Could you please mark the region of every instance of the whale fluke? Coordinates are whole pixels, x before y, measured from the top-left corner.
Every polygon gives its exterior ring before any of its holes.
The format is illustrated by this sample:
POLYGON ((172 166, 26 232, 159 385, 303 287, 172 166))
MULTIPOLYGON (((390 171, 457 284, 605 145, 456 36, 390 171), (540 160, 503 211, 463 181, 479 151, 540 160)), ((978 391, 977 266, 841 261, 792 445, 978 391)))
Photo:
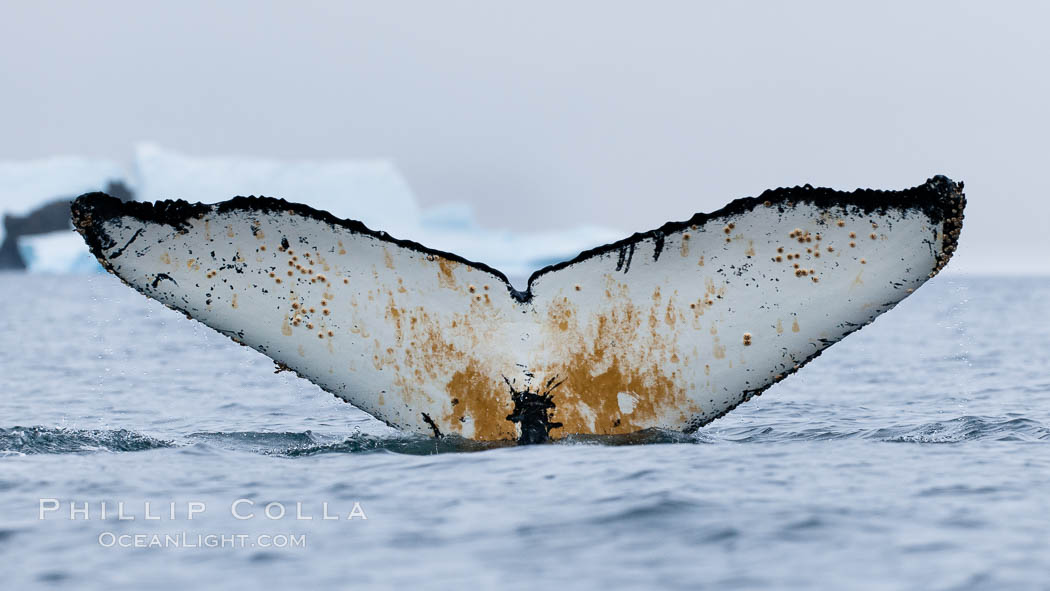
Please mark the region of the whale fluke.
POLYGON ((240 197, 210 205, 182 201, 124 202, 101 193, 83 194, 72 205, 74 223, 102 265, 132 288, 272 358, 279 368, 290 370, 391 425, 409 431, 484 440, 517 439, 527 443, 574 434, 621 434, 652 428, 691 432, 792 374, 831 345, 896 305, 944 267, 957 246, 965 203, 961 185, 939 175, 920 186, 902 191, 837 191, 809 186, 777 189, 592 250, 531 274, 526 291, 516 291, 501 272, 299 204, 266 197, 240 197))

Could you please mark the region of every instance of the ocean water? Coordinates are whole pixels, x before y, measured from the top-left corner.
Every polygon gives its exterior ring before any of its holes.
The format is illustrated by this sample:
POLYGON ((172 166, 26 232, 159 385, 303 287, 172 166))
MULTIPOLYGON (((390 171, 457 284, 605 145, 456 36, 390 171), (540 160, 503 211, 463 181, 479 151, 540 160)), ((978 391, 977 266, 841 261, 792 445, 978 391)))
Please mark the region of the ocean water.
POLYGON ((617 441, 582 439, 532 447, 486 446, 405 437, 289 373, 274 374, 270 360, 138 295, 109 276, 53 276, 0 274, 0 584, 4 589, 227 588, 246 583, 297 588, 442 588, 939 589, 1050 589, 1050 279, 938 277, 872 325, 837 344, 800 372, 692 436, 655 433, 617 441), (114 517, 117 502, 133 520, 114 517))

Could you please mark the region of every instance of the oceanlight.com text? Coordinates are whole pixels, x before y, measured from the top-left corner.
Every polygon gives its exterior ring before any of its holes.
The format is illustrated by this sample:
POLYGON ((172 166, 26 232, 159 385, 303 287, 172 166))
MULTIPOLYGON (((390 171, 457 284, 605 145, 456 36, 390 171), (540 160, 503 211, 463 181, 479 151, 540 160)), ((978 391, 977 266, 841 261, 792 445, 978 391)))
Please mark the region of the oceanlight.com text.
POLYGON ((147 533, 132 534, 104 531, 98 535, 98 545, 108 548, 146 548, 217 549, 266 548, 306 548, 306 534, 194 534, 183 532, 165 534, 147 533))

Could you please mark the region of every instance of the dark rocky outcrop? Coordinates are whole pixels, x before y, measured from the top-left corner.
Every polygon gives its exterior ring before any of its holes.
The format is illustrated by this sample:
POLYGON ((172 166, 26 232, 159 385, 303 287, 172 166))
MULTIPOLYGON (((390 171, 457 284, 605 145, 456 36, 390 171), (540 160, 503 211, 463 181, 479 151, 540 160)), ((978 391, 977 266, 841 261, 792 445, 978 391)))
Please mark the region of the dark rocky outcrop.
MULTIPOLYGON (((9 214, 3 216, 4 237, 0 245, 0 270, 24 270, 26 265, 18 248, 18 240, 22 237, 72 229, 70 213, 71 197, 57 198, 22 216, 9 214)), ((110 181, 104 191, 122 201, 131 201, 134 197, 132 192, 122 181, 110 181)))

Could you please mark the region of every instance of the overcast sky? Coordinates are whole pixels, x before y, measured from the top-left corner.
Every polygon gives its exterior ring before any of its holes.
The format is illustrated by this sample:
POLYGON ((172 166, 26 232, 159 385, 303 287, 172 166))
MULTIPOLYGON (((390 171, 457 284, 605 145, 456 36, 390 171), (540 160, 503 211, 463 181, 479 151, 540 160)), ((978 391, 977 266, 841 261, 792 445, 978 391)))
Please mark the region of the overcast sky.
POLYGON ((95 2, 2 2, 0 11, 0 159, 23 159, 59 154, 81 154, 130 161, 132 144, 145 139, 195 155, 244 154, 286 158, 391 157, 424 204, 470 201, 488 226, 536 229, 595 223, 636 231, 718 207, 730 199, 785 185, 897 188, 916 185, 937 172, 965 182, 970 203, 957 268, 1050 272, 1050 202, 1044 179, 1050 168, 1050 10, 1045 3, 861 3, 631 2, 259 2, 255 1, 95 2))

